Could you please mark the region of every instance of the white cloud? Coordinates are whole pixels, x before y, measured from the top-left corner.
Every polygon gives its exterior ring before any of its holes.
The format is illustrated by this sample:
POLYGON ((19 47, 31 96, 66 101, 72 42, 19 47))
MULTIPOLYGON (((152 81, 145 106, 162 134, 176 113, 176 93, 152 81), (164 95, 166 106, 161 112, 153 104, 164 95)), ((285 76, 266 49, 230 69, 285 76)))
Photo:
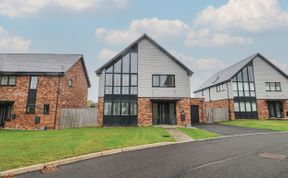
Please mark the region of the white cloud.
POLYGON ((99 53, 98 52, 97 59, 102 60, 108 60, 114 57, 116 54, 115 52, 109 49, 103 48, 105 49, 102 49, 99 53))
POLYGON ((187 34, 186 39, 184 43, 188 46, 221 46, 235 44, 241 45, 248 44, 252 43, 253 40, 251 38, 236 36, 232 36, 228 34, 224 33, 212 33, 207 29, 201 29, 203 30, 196 31, 192 31, 187 34))
POLYGON ((140 19, 134 20, 130 23, 129 27, 126 29, 121 30, 121 29, 110 30, 103 28, 97 28, 96 31, 96 36, 98 39, 102 39, 109 44, 121 44, 125 43, 130 42, 140 36, 141 34, 146 33, 158 39, 162 39, 174 37, 178 37, 182 35, 188 31, 190 27, 182 21, 178 20, 172 20, 153 18, 147 19, 149 18, 143 18, 145 19, 140 19))
POLYGON ((218 7, 209 6, 201 12, 198 15, 195 21, 195 25, 211 25, 217 29, 221 30, 226 29, 236 28, 254 32, 264 30, 270 29, 284 25, 288 27, 288 11, 284 11, 279 8, 277 0, 229 0, 228 3, 217 8, 218 7))
POLYGON ((53 6, 70 9, 70 10, 81 11, 92 9, 99 9, 105 7, 109 7, 122 8, 126 7, 127 1, 128 0, 0 0, 0 15, 2 15, 10 17, 18 17, 24 15, 32 14, 36 13, 44 8, 48 6, 53 6))
POLYGON ((0 51, 3 52, 13 52, 24 51, 28 50, 31 43, 31 41, 23 38, 23 37, 16 35, 12 34, 7 31, 2 27, 0 25, 0 51))

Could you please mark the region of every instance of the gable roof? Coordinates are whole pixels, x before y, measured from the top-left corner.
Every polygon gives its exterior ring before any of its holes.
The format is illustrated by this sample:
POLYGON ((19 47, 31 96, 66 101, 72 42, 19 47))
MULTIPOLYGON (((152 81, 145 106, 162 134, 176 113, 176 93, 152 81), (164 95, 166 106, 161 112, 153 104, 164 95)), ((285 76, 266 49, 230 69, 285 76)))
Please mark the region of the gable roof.
POLYGON ((230 80, 241 70, 249 63, 255 59, 256 57, 260 57, 262 59, 280 73, 285 77, 288 78, 287 74, 281 70, 281 69, 276 66, 266 58, 262 55, 259 53, 257 53, 235 64, 228 67, 213 75, 209 78, 195 91, 193 92, 195 93, 200 91, 211 87, 219 84, 224 83, 230 80))
POLYGON ((160 50, 163 52, 175 62, 181 67, 185 70, 187 71, 187 75, 192 75, 193 73, 192 71, 179 60, 170 53, 155 41, 150 37, 146 34, 143 34, 142 36, 135 41, 122 51, 98 69, 94 72, 96 72, 96 74, 101 74, 102 70, 108 66, 120 57, 122 56, 130 49, 135 45, 139 43, 141 40, 146 39, 152 43, 154 45, 160 50))
POLYGON ((59 54, 37 53, 0 53, 0 74, 15 75, 44 75, 61 76, 65 74, 77 61, 81 60, 84 70, 89 88, 91 85, 88 74, 85 64, 83 55, 79 54, 59 54))

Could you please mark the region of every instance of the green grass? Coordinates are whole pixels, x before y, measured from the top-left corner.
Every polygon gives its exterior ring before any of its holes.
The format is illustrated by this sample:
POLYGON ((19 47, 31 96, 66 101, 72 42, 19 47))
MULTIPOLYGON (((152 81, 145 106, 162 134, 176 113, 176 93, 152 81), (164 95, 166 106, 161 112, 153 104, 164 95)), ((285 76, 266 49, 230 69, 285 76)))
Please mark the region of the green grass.
POLYGON ((220 122, 220 124, 227 125, 236 126, 252 128, 267 129, 273 130, 276 131, 288 131, 288 120, 252 120, 248 119, 250 120, 241 119, 241 120, 230 121, 220 122))
POLYGON ((43 131, 24 131, 0 130, 0 171, 47 162, 90 153, 106 150, 126 147, 161 142, 170 142, 175 141, 163 128, 143 127, 144 128, 122 127, 120 128, 88 128, 70 129, 54 131, 55 130, 43 131))
POLYGON ((187 128, 177 128, 181 131, 187 135, 191 137, 195 140, 207 138, 211 138, 218 137, 219 135, 215 133, 200 129, 194 128, 193 129, 187 128))

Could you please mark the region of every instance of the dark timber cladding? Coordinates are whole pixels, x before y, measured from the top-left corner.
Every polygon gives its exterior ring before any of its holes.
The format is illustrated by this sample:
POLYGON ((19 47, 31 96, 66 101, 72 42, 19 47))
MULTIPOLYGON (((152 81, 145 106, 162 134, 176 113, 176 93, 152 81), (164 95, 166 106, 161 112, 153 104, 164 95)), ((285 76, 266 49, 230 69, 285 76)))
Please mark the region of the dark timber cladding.
POLYGON ((255 88, 254 75, 252 62, 250 62, 240 71, 232 78, 233 85, 234 105, 235 114, 236 118, 258 118, 256 103, 256 95, 255 88))
POLYGON ((120 56, 105 68, 105 83, 104 106, 104 112, 103 125, 133 125, 137 126, 137 108, 138 86, 138 46, 134 44, 127 52, 120 56))

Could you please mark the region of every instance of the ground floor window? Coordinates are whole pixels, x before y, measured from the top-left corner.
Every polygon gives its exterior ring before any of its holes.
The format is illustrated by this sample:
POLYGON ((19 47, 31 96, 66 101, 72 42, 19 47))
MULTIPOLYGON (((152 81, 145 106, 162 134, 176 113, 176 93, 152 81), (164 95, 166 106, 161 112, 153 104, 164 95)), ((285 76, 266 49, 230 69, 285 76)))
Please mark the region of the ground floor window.
POLYGON ((257 118, 258 116, 257 109, 256 98, 239 97, 235 97, 234 100, 234 105, 235 117, 239 119, 241 119, 257 118))
POLYGON ((163 124, 176 125, 176 104, 174 103, 162 103, 154 102, 152 106, 152 111, 153 123, 154 125, 163 124))
POLYGON ((283 104, 281 101, 268 101, 267 103, 269 114, 269 118, 282 118, 284 117, 284 113, 283 104))

